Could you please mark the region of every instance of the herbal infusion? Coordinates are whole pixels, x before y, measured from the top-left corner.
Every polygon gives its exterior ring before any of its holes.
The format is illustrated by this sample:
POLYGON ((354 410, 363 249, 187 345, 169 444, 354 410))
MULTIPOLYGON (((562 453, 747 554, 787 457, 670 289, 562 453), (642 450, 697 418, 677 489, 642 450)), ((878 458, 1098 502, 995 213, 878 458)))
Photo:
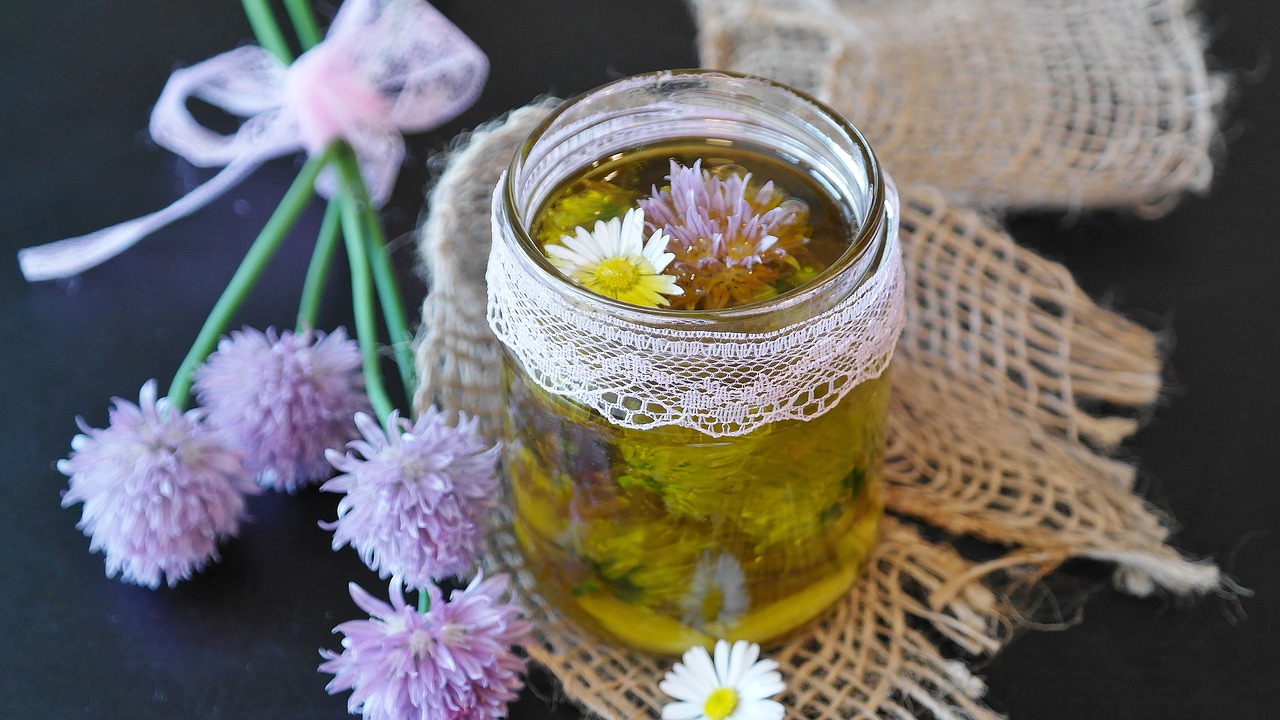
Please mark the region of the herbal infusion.
MULTIPOLYGON (((879 477, 888 389, 887 374, 859 384, 837 405, 814 419, 772 422, 735 437, 715 437, 684 427, 624 428, 591 407, 544 390, 508 357, 509 404, 506 461, 511 484, 515 533, 545 592, 579 622, 634 646, 671 653, 719 638, 764 640, 790 631, 835 601, 849 587, 875 542, 882 505, 879 477)), ((550 262, 568 279, 597 294, 640 306, 694 312, 728 309, 775 299, 812 281, 850 249, 855 221, 815 176, 765 150, 738 143, 678 139, 607 156, 559 185, 543 204, 530 228, 550 262)))

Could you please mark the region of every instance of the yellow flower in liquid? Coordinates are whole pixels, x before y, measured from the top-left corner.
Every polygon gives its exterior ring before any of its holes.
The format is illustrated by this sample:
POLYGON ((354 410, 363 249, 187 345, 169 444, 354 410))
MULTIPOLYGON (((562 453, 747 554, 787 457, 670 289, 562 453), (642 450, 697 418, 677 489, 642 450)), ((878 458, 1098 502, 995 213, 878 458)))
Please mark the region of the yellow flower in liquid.
POLYGON ((610 182, 595 180, 585 180, 578 192, 562 196, 549 206, 538 232, 539 239, 543 245, 555 243, 565 234, 571 234, 578 226, 587 227, 598 221, 606 221, 622 216, 635 205, 637 193, 610 182))

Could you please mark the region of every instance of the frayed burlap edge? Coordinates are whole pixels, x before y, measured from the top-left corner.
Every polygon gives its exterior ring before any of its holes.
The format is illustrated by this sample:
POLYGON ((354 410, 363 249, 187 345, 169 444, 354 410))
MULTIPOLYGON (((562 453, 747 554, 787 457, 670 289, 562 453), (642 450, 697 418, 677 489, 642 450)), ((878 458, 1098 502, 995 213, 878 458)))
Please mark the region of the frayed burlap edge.
POLYGON ((955 204, 996 208, 1038 208, 1126 207, 1143 216, 1156 216, 1170 211, 1184 194, 1208 188, 1220 146, 1219 115, 1229 87, 1224 75, 1209 72, 1205 58, 1206 34, 1187 0, 689 0, 698 26, 699 54, 704 66, 764 75, 807 92, 832 105, 872 139, 878 154, 896 178, 936 186, 955 204))
MULTIPOLYGON (((1187 560, 1164 543, 1169 528, 1161 516, 1132 491, 1133 469, 1106 452, 1136 427, 1136 414, 1097 413, 1094 407, 1135 410, 1153 402, 1159 387, 1159 360, 1153 335, 1088 301, 1062 267, 1021 249, 986 216, 949 206, 935 189, 903 185, 902 238, 908 277, 908 320, 894 364, 886 479, 889 510, 958 534, 968 534, 1008 547, 1004 555, 983 563, 970 562, 950 547, 929 542, 904 522, 888 518, 869 570, 849 595, 818 621, 768 652, 785 670, 788 717, 912 718, 924 709, 941 720, 996 718, 981 700, 985 688, 964 661, 995 653, 1026 618, 999 590, 1008 576, 1037 578, 1070 557, 1083 556, 1116 563, 1118 587, 1141 595, 1160 587, 1175 593, 1204 593, 1220 586, 1217 567, 1187 560)), ((548 100, 520 109, 458 141, 429 199, 430 211, 420 237, 422 263, 431 283, 416 357, 423 382, 414 403, 421 409, 431 403, 477 416, 492 435, 501 425, 499 349, 485 322, 484 266, 490 241, 489 204, 492 190, 516 146, 557 102, 548 100)), ((537 593, 502 519, 492 532, 486 565, 515 575, 517 594, 537 628, 528 655, 554 673, 570 700, 605 718, 659 717, 664 699, 657 689, 667 661, 602 643, 563 620, 537 593)))

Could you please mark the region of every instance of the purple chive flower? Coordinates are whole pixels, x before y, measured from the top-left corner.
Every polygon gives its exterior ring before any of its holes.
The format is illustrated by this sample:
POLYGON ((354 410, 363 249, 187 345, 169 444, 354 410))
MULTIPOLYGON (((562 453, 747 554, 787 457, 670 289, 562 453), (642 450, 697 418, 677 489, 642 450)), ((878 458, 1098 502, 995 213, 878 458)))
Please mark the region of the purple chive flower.
POLYGON ((354 584, 349 585, 352 598, 371 619, 347 621, 333 630, 344 635, 341 654, 322 649, 323 662, 318 670, 335 675, 326 688, 330 694, 352 690, 348 703, 349 713, 362 715, 365 720, 488 720, 506 716, 506 705, 518 696, 526 661, 512 651, 513 646, 526 644, 531 626, 519 618, 519 607, 501 600, 508 588, 508 576, 498 574, 488 579, 478 576, 463 590, 454 590, 446 604, 435 585, 427 586, 431 607, 423 614, 405 603, 399 581, 391 582, 389 606, 354 584))
POLYGON ((663 229, 673 237, 668 250, 697 248, 709 258, 716 258, 725 263, 749 267, 765 261, 766 252, 776 245, 792 224, 805 222, 808 210, 798 201, 785 202, 786 196, 776 189, 771 180, 758 188, 751 183, 751 174, 733 172, 723 177, 702 169, 700 159, 691 167, 685 167, 672 160, 668 177, 669 188, 653 188, 651 196, 638 200, 645 213, 649 230, 663 229))
POLYGON ((154 589, 164 580, 171 587, 203 567, 209 559, 217 560, 217 542, 236 533, 245 508, 244 495, 257 491, 238 453, 226 447, 220 434, 202 425, 202 410, 179 411, 168 398, 156 399, 156 384, 153 379, 142 386, 138 405, 116 397, 105 429, 92 429, 81 419, 76 420, 83 433, 73 438, 71 455, 58 463, 58 469, 71 479, 61 505, 83 504, 82 518, 77 526, 91 538, 90 551, 104 551, 107 576, 154 589))
POLYGON ((686 296, 672 300, 672 307, 715 308, 752 302, 769 296, 772 286, 788 269, 786 259, 808 242, 808 207, 801 201, 787 196, 770 181, 761 186, 753 183, 751 174, 723 168, 715 173, 702 169, 700 159, 688 168, 673 160, 670 165, 669 185, 663 188, 653 187, 651 195, 637 201, 645 213, 646 229, 652 232, 662 230, 671 237, 666 249, 676 257, 667 271, 677 276, 686 296))
POLYGON ((292 493, 299 487, 329 476, 333 470, 325 457, 325 449, 339 446, 356 436, 353 415, 370 407, 364 389, 359 348, 340 328, 327 336, 317 331, 276 333, 272 328, 265 333, 247 328, 219 341, 218 350, 196 371, 194 386, 201 404, 208 409, 208 423, 227 432, 245 456, 247 466, 263 486, 292 493))
POLYGON ((333 549, 349 544, 357 550, 366 564, 384 578, 395 575, 414 588, 423 587, 438 579, 470 574, 481 547, 484 514, 498 504, 498 481, 496 473, 497 446, 487 446, 478 433, 476 421, 461 415, 457 427, 446 425, 443 412, 431 407, 412 424, 393 411, 388 424, 392 431, 389 435, 368 415, 358 414, 355 421, 365 439, 348 443, 351 451, 344 455, 330 449, 328 459, 342 473, 324 484, 322 490, 347 494, 339 503, 337 521, 324 526, 334 531, 333 549))

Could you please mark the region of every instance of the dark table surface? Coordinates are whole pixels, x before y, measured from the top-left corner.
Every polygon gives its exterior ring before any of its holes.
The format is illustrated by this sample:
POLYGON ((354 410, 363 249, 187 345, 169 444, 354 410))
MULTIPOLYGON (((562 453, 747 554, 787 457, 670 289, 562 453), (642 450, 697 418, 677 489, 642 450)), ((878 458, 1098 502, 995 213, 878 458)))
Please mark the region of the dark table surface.
MULTIPOLYGON (((148 377, 167 382, 234 267, 296 170, 296 159, 273 162, 206 210, 157 233, 123 256, 68 282, 25 284, 12 258, 22 246, 82 233, 162 207, 208 176, 149 142, 145 130, 149 109, 170 71, 246 42, 250 32, 235 2, 9 0, 0 15, 0 483, 0 718, 345 718, 346 696, 326 696, 316 649, 338 645, 332 626, 360 615, 345 592, 350 579, 372 589, 382 586, 349 551, 334 554, 316 520, 334 517, 335 498, 314 492, 252 499, 253 520, 223 551, 223 561, 173 590, 150 591, 103 578, 103 562, 75 527, 81 509, 58 507, 65 480, 51 464, 67 453, 76 415, 102 427, 110 396, 133 398, 148 377)), ((1225 151, 1212 191, 1153 223, 1111 213, 1011 217, 1014 237, 1068 266, 1091 295, 1163 333, 1169 341, 1166 393, 1150 421, 1123 449, 1140 467, 1145 495, 1178 518, 1177 545, 1197 557, 1212 557, 1256 594, 1238 603, 1213 596, 1195 603, 1131 598, 1103 588, 1085 606, 1082 623, 1061 632, 1028 632, 984 668, 991 706, 1016 718, 1280 718, 1280 536, 1280 381, 1280 241, 1276 169, 1280 160, 1280 83, 1271 65, 1280 57, 1280 4, 1267 0, 1211 0, 1201 4, 1217 65, 1235 72, 1236 89, 1223 133, 1225 151)), ((459 132, 544 93, 570 95, 624 74, 696 64, 692 23, 679 0, 502 3, 464 0, 437 2, 492 58, 492 76, 481 100, 458 120, 412 141, 413 157, 384 216, 415 301, 425 288, 408 274, 414 260, 408 234, 419 216, 427 173, 421 161, 459 132)), ((237 320, 256 327, 290 326, 319 208, 313 207, 237 320)), ((576 718, 571 707, 547 708, 552 682, 536 673, 533 687, 511 711, 514 718, 576 718)), ((345 284, 333 282, 320 326, 350 325, 345 284)), ((1076 583, 1104 577, 1102 569, 1082 563, 1064 571, 1076 583)))

